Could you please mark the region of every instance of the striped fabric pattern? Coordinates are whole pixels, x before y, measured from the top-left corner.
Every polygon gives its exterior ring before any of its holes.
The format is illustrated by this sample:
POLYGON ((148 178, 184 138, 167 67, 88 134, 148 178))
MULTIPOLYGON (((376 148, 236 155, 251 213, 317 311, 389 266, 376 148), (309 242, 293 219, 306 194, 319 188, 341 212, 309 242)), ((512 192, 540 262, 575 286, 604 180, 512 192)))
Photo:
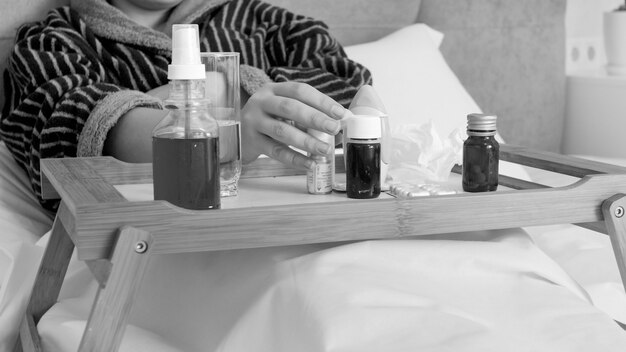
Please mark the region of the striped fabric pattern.
MULTIPOLYGON (((171 54, 152 47, 132 45, 96 36, 81 19, 79 15, 67 6, 52 11, 42 22, 25 25, 18 30, 15 46, 4 74, 6 101, 0 120, 0 135, 18 162, 28 173, 35 193, 45 208, 54 210, 58 203, 41 200, 39 161, 43 158, 76 156, 78 138, 93 109, 110 94, 124 90, 147 91, 167 83, 167 68, 171 54)), ((231 2, 200 17, 201 47, 202 51, 235 51, 241 53, 241 63, 259 68, 274 81, 298 81, 311 84, 346 107, 360 86, 371 83, 370 73, 363 67, 347 58, 341 46, 330 36, 324 23, 288 12, 284 9, 257 0, 240 0, 231 2)))

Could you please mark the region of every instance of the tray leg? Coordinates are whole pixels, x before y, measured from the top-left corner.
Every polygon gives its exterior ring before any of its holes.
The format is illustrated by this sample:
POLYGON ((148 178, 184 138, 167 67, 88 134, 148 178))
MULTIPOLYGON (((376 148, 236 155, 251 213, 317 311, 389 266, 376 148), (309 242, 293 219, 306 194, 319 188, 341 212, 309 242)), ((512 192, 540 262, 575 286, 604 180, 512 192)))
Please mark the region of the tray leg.
MULTIPOLYGON (((62 223, 60 216, 56 216, 50 238, 41 261, 35 280, 31 295, 26 311, 25 315, 20 325, 20 331, 18 340, 14 348, 14 352, 29 351, 33 351, 37 352, 42 351, 39 336, 36 326, 40 319, 57 300, 74 248, 74 245, 70 238, 66 229, 62 223)), ((59 215, 68 210, 62 202, 59 211, 59 215)))
POLYGON ((124 333, 130 310, 143 278, 150 256, 150 248, 152 244, 152 238, 148 232, 130 227, 124 227, 120 231, 111 260, 111 270, 105 285, 101 285, 94 302, 80 346, 78 351, 105 351, 112 352, 117 351, 124 333))
POLYGON ((626 195, 622 194, 617 194, 605 201, 602 205, 602 211, 606 224, 608 234, 610 238, 617 262, 620 274, 624 288, 626 289, 626 206, 626 195))

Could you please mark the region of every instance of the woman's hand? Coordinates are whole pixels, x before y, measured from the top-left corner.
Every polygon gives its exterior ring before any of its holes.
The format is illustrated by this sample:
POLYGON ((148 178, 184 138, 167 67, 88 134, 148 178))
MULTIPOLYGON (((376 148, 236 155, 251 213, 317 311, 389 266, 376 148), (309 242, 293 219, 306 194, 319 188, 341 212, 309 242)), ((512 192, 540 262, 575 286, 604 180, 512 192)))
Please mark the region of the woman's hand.
POLYGON ((244 163, 254 161, 261 153, 294 167, 310 169, 314 164, 313 160, 289 147, 291 146, 312 154, 323 155, 330 153, 331 146, 304 132, 309 128, 335 135, 340 131, 340 120, 348 111, 331 98, 307 84, 295 82, 269 83, 249 98, 246 104, 242 109, 242 158, 244 163))

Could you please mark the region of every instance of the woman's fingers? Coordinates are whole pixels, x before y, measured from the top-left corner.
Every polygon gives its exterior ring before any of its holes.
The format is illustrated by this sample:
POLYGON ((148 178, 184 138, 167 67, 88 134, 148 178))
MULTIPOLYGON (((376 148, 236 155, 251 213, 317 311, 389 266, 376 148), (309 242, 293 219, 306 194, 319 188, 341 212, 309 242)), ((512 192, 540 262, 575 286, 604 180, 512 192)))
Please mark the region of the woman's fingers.
POLYGON ((263 110, 270 115, 281 119, 294 121, 294 123, 305 128, 311 128, 334 135, 340 130, 340 122, 331 118, 326 114, 317 109, 310 106, 302 102, 292 98, 280 96, 275 96, 271 99, 266 99, 261 102, 263 110))
POLYGON ((290 98, 307 105, 319 111, 336 120, 343 118, 346 113, 346 109, 328 96, 322 93, 313 87, 307 84, 296 82, 285 82, 281 83, 272 84, 271 88, 276 96, 290 98))
POLYGON ((311 169, 314 164, 313 160, 290 148, 286 145, 266 136, 261 136, 260 146, 262 153, 287 165, 290 165, 296 168, 303 169, 311 169))
POLYGON ((283 121, 267 116, 256 121, 258 122, 257 130, 258 132, 279 142, 285 145, 289 145, 313 154, 324 155, 329 153, 332 146, 326 143, 321 141, 305 132, 293 126, 286 121, 283 121))

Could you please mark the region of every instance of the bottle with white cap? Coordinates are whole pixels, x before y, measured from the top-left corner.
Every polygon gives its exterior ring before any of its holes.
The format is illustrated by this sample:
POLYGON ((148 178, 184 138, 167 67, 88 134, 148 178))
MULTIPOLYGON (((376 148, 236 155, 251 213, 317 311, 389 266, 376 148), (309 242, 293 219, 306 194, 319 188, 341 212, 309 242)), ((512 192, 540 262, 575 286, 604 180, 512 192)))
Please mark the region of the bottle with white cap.
POLYGON ((499 145, 495 138, 497 117, 494 115, 476 113, 467 115, 467 132, 468 138, 464 141, 463 152, 462 181, 463 190, 467 192, 476 192, 495 191, 498 185, 499 163, 499 145))
POLYGON ((376 198, 380 195, 381 187, 381 121, 378 116, 363 116, 355 115, 346 121, 346 143, 344 152, 346 161, 346 191, 349 198, 363 199, 376 198))
POLYGON ((209 111, 209 102, 205 97, 205 67, 201 62, 198 29, 197 24, 174 24, 172 30, 172 63, 168 67, 168 78, 170 82, 170 91, 165 103, 168 113, 152 132, 154 196, 154 200, 165 200, 175 205, 189 209, 220 209, 220 184, 218 123, 209 111))
POLYGON ((379 116, 381 121, 381 190, 388 190, 390 185, 386 183, 389 164, 391 156, 390 118, 381 99, 375 90, 371 85, 363 85, 357 92, 353 99, 349 109, 354 115, 362 115, 379 116))

